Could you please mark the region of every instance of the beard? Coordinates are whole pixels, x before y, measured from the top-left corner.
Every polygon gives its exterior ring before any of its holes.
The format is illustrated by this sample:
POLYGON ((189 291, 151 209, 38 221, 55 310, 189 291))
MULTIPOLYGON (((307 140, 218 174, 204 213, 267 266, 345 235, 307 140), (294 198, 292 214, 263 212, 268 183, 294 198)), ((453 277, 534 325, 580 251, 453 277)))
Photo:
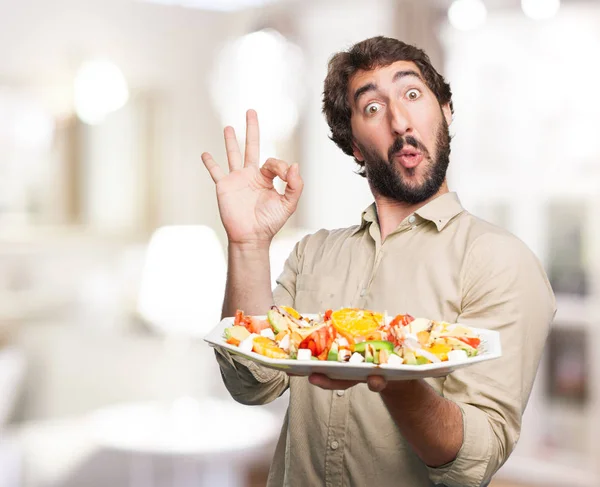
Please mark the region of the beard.
POLYGON ((436 194, 445 180, 451 152, 449 128, 444 116, 438 127, 436 137, 435 158, 431 157, 427 149, 422 143, 412 136, 398 137, 388 151, 388 161, 383 159, 374 148, 362 146, 356 142, 365 159, 365 174, 372 191, 379 196, 410 204, 418 204, 430 198, 436 194), (408 182, 394 162, 392 157, 404 148, 406 144, 418 149, 422 154, 424 159, 420 165, 414 168, 405 169, 409 176, 414 175, 416 171, 423 163, 427 163, 423 173, 423 182, 419 184, 408 182))

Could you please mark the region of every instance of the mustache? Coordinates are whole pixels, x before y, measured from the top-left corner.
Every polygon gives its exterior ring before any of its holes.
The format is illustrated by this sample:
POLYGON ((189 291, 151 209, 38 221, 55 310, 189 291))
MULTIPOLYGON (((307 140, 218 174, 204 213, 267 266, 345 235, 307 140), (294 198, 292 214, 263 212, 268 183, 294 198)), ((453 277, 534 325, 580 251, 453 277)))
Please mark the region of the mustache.
POLYGON ((405 145, 409 145, 419 150, 425 157, 430 157, 426 147, 418 140, 414 137, 409 135, 410 136, 396 138, 394 142, 388 151, 388 161, 390 161, 396 153, 400 152, 405 146, 405 145))

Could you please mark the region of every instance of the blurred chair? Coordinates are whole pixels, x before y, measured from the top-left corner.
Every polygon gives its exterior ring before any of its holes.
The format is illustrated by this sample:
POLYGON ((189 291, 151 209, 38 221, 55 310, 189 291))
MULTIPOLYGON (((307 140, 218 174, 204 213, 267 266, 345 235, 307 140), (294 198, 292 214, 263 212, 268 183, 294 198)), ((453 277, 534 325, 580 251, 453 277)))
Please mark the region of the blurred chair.
POLYGON ((24 354, 21 350, 14 346, 8 346, 4 348, 0 348, 0 429, 9 422, 18 400, 25 376, 26 362, 24 354))
POLYGON ((21 453, 17 446, 11 442, 4 433, 4 428, 8 423, 19 399, 25 375, 26 363, 24 353, 15 346, 0 348, 0 487, 16 487, 20 486, 21 470, 21 453))
POLYGON ((91 416, 96 443, 106 449, 126 453, 131 461, 129 485, 133 487, 152 487, 161 484, 154 463, 157 458, 168 457, 173 461, 173 478, 164 485, 197 486, 244 487, 245 481, 242 459, 274 439, 278 429, 278 422, 270 413, 242 407, 233 403, 233 399, 223 400, 208 397, 207 381, 219 378, 218 369, 210 348, 204 346, 200 364, 193 360, 191 342, 202 337, 219 323, 226 276, 226 261, 222 247, 214 231, 206 226, 162 226, 153 235, 149 243, 143 268, 136 311, 149 327, 165 337, 164 353, 156 359, 163 362, 161 375, 155 379, 162 385, 164 401, 118 405, 106 408, 91 416))

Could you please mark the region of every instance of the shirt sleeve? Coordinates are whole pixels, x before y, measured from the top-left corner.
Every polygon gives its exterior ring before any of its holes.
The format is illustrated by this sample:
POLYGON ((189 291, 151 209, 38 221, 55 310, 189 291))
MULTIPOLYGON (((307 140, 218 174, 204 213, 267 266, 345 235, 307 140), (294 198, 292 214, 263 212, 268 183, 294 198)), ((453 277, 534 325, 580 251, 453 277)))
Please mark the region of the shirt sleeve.
POLYGON ((223 381, 233 399, 240 403, 248 405, 262 405, 273 401, 283 394, 289 386, 289 377, 283 372, 263 367, 248 359, 235 355, 224 349, 215 346, 215 355, 220 368, 223 381))
MULTIPOLYGON (((261 366, 254 362, 243 357, 233 354, 222 348, 216 347, 215 353, 217 361, 220 367, 222 379, 231 396, 238 402, 249 405, 259 405, 269 403, 283 394, 289 386, 289 376, 283 372, 261 366)), ((298 266, 298 244, 286 261, 282 274, 277 278, 277 285, 273 292, 274 302, 278 305, 293 306, 295 295, 295 285, 298 266)))
POLYGON ((304 245, 305 239, 296 245, 286 261, 283 271, 276 280, 277 285, 273 291, 274 302, 279 306, 287 306, 294 307, 296 292, 296 286, 297 276, 299 272, 300 250, 304 245))
POLYGON ((554 295, 540 262, 520 240, 510 235, 484 234, 474 241, 468 254, 461 275, 463 300, 458 322, 469 326, 499 331, 502 349, 502 358, 460 369, 449 375, 444 382, 443 396, 457 403, 462 412, 464 435, 463 444, 455 460, 451 463, 438 468, 429 468, 430 480, 435 484, 442 484, 448 487, 477 487, 486 485, 512 452, 519 438, 522 415, 528 401, 551 323, 556 311, 554 295))

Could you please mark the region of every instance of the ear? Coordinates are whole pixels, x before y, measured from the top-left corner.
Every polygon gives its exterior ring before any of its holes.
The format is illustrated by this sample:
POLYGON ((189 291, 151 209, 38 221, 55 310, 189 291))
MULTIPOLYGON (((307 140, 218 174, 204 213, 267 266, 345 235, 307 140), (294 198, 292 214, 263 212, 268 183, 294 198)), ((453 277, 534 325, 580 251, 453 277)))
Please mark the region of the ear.
POLYGON ((450 126, 452 122, 452 113, 449 102, 448 104, 447 102, 446 104, 442 106, 442 111, 445 118, 448 126, 450 126))
POLYGON ((365 159, 361 151, 358 147, 353 138, 352 143, 353 155, 357 161, 364 162, 364 158, 365 159))

